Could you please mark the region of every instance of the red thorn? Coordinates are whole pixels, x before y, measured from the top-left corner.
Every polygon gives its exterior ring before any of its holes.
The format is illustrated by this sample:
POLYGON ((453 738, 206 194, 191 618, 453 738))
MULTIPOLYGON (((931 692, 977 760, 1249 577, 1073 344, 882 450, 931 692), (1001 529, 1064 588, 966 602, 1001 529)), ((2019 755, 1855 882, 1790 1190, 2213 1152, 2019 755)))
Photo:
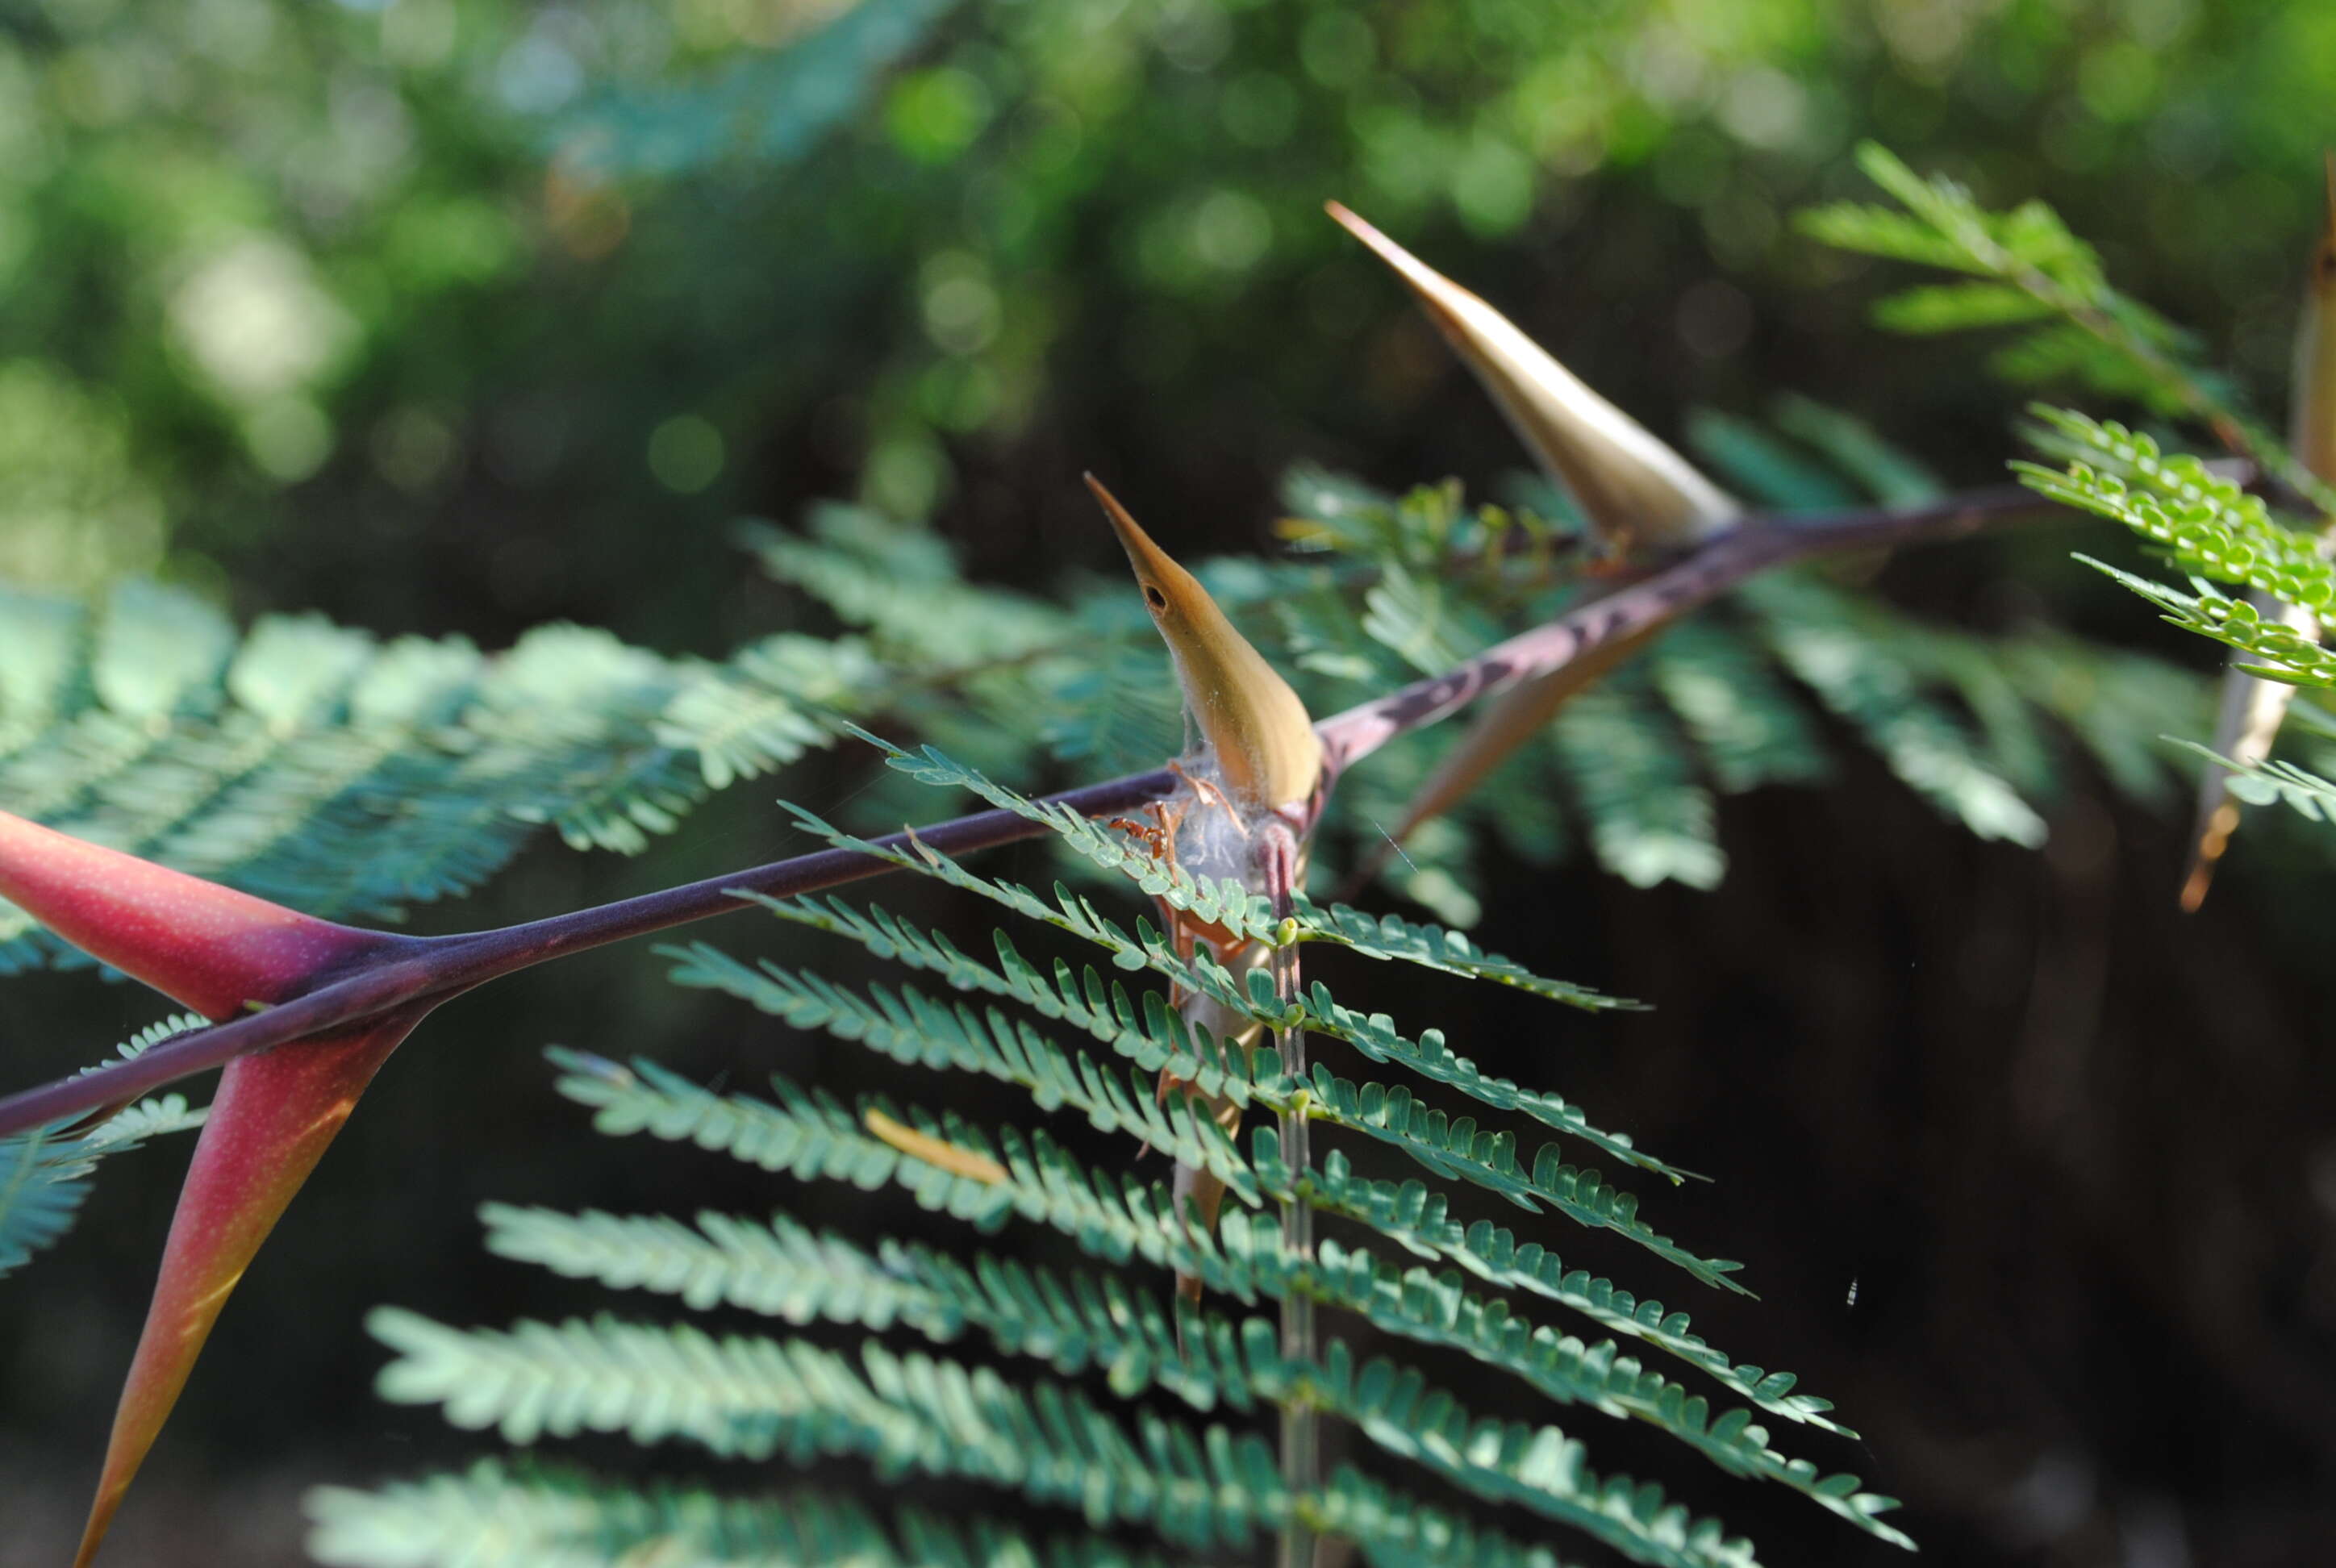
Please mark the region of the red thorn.
MULTIPOLYGON (((74 1564, 87 1568, 142 1460, 161 1432, 227 1299, 381 1065, 434 1003, 423 1002, 235 1060, 225 1068, 180 1197, 147 1318, 116 1412, 102 1472, 74 1564)), ((341 926, 0 813, 0 893, 67 940, 215 1021, 309 990, 321 975, 413 946, 411 940, 341 926)))
POLYGON ((0 894, 76 946, 216 1022, 233 1017, 251 1002, 272 1003, 296 993, 323 970, 342 966, 360 953, 404 945, 405 940, 318 920, 233 890, 0 813, 0 894))
POLYGON ((238 1058, 224 1069, 177 1206, 148 1315, 116 1410, 104 1462, 74 1568, 88 1568, 138 1469, 164 1426, 229 1294, 344 1123, 376 1070, 429 1008, 413 1008, 353 1034, 305 1041, 238 1058))

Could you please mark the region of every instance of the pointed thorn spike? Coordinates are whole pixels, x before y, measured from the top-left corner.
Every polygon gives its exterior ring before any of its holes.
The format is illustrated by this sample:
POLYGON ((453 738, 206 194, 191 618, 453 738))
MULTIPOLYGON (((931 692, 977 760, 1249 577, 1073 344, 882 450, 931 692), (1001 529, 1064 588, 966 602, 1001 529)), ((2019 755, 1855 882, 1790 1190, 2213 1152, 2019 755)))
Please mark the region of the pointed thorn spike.
POLYGON ((1450 345, 1496 403, 1513 428, 1552 481, 1572 496, 1593 525, 1611 541, 1674 550, 1709 537, 1740 521, 1743 508, 1673 450, 1582 382, 1483 298, 1439 273, 1345 207, 1330 203, 1329 215, 1398 273, 1450 345))
POLYGON ((1170 648, 1183 701, 1207 739, 1227 791, 1249 809, 1277 809, 1311 798, 1322 772, 1322 749, 1303 704, 1288 684, 1229 620, 1198 580, 1159 546, 1099 481, 1088 473, 1086 482, 1123 546, 1153 621, 1170 648))
POLYGON ((278 1002, 320 970, 346 961, 357 954, 412 941, 318 920, 248 894, 0 812, 0 893, 65 940, 215 1021, 234 1016, 250 1001, 278 1002))
POLYGON ((1091 472, 1084 475, 1085 481, 1141 578, 1148 571, 1190 578, 1154 541, 1101 481, 1091 472))
POLYGON ((226 1067, 181 1191, 141 1338, 121 1394, 75 1568, 92 1563, 134 1477, 165 1424, 229 1297, 273 1228, 346 1121, 375 1073, 428 1008, 412 1008, 350 1035, 297 1043, 238 1059, 226 1067))

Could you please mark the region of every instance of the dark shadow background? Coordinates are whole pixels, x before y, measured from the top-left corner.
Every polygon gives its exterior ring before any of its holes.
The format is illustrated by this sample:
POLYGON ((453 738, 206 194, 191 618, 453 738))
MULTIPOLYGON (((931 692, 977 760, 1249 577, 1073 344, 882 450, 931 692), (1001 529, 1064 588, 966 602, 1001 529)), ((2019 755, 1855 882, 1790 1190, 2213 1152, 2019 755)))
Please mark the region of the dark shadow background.
MULTIPOLYGON (((1389 485, 1458 473, 1484 489, 1520 461, 1504 429, 1388 280, 1317 213, 1335 195, 1491 299, 1667 436, 1696 405, 1755 415, 1788 389, 1854 412, 1959 484, 1995 482, 2020 396, 1984 376, 1985 344, 1883 339, 1863 312, 1902 273, 1822 254, 1789 232, 1794 206, 1861 190, 1847 149, 1868 135, 2002 203, 2041 195, 2274 416, 2318 190, 2336 22, 2307 6, 2044 4, 1417 5, 899 7, 904 46, 872 66, 790 5, 216 5, 170 15, 59 2, 0 11, 0 569, 51 588, 155 570, 253 612, 311 609, 381 631, 461 631, 496 647, 540 619, 573 617, 661 649, 706 652, 817 616, 743 570, 727 524, 840 493, 934 523, 981 578, 1045 589, 1066 566, 1115 567, 1075 475, 1093 467, 1188 553, 1268 549, 1276 476, 1307 458, 1389 485)), ((2308 823, 2257 813, 2204 914, 2175 913, 2180 831, 2075 779, 2040 854, 1971 841, 1845 744, 1835 784, 1726 803, 1727 883, 1710 895, 1496 864, 1482 890, 1496 946, 1658 1010, 1593 1020, 1501 992, 1319 961, 1328 979, 1523 1081, 1549 1084, 1716 1183, 1648 1198, 1666 1232, 1744 1261, 1760 1302, 1728 1301, 1588 1236, 1549 1235, 1571 1260, 1660 1292, 1735 1356, 1796 1370, 1865 1437, 1779 1442, 1898 1496, 1930 1563, 2173 1567, 2326 1562, 2336 1510, 2336 1075, 2321 1036, 2332 998, 2318 939, 2330 861, 2308 823)), ((645 943, 516 979, 447 1008, 385 1074, 243 1286, 113 1536, 110 1563, 297 1563, 302 1489, 415 1473, 488 1447, 374 1397, 364 1310, 384 1300, 478 1323, 597 1310, 601 1299, 479 1252, 478 1203, 788 1211, 871 1237, 926 1223, 900 1201, 773 1183, 688 1151, 599 1140, 550 1089, 538 1048, 556 1040, 746 1085, 774 1068, 847 1091, 881 1076, 851 1051, 669 986, 645 943)), ((0 1564, 64 1559, 149 1286, 182 1147, 115 1165, 69 1242, 0 1290, 0 1564)), ((2078 522, 1900 557, 1875 588, 1913 610, 1986 628, 2037 618, 2205 664, 2062 554, 2127 547, 2078 522)), ((462 907, 417 911, 418 930, 465 929, 643 890, 805 847, 749 784, 634 862, 540 847, 462 907)), ((1651 1475, 1791 1563, 1897 1561, 1813 1508, 1591 1415, 1556 1413, 1606 1467, 1651 1475)), ((150 998, 70 973, 0 987, 10 1083, 62 1071, 157 1015, 150 998)), ((814 757, 777 787, 844 815, 869 765, 814 757)), ((884 1086, 993 1120, 1027 1114, 1010 1094, 890 1073, 884 1086)), ((708 936, 855 973, 852 954, 738 919, 708 936)), ((1543 1415, 1468 1365, 1431 1365, 1480 1409, 1543 1415)), ((894 885, 887 904, 964 930, 980 913, 894 885)), ((622 1446, 584 1444, 581 1459, 638 1469, 622 1446)), ((1047 870, 1027 847, 997 862, 1027 880, 1047 870)))

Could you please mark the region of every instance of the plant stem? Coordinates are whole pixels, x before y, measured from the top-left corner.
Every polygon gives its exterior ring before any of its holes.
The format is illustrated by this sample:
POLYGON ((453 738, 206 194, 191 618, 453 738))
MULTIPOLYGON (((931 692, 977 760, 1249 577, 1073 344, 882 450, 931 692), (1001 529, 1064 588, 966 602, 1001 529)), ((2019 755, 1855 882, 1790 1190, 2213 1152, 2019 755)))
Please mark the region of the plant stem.
MULTIPOLYGON (((1313 1255, 1313 1211, 1306 1191, 1310 1172, 1309 1111, 1303 1086, 1307 1071, 1305 1030, 1299 1027, 1276 1029, 1274 1038, 1283 1073, 1300 1086, 1279 1117, 1279 1130, 1291 1194, 1280 1205, 1280 1241, 1286 1257, 1310 1261, 1313 1255)), ((1294 1505, 1319 1489, 1319 1417, 1309 1390, 1301 1388, 1286 1398, 1281 1409, 1280 1454, 1283 1482, 1294 1505)), ((1291 917, 1301 856, 1294 831, 1279 821, 1264 830, 1257 852, 1277 920, 1291 917)), ((1318 1364, 1315 1300, 1307 1290, 1284 1289, 1280 1301, 1280 1353, 1285 1362, 1309 1368, 1318 1364)), ((1313 1533, 1295 1515, 1281 1528, 1277 1568, 1313 1568, 1317 1543, 1313 1533)), ((1299 994, 1299 947, 1293 943, 1274 950, 1270 966, 1277 1000, 1287 1005, 1299 994)))
MULTIPOLYGON (((745 907, 736 892, 791 897, 881 874, 895 868, 875 856, 829 850, 520 925, 469 935, 408 939, 392 952, 277 1007, 166 1040, 129 1061, 0 1098, 0 1137, 133 1098, 249 1052, 289 1043, 416 1001, 441 1001, 501 975, 550 959, 745 907)), ((1383 745, 1520 680, 1541 675, 1688 613, 1766 568, 1806 557, 1959 536, 2012 515, 2058 510, 2026 489, 2003 486, 1910 509, 1869 509, 1787 519, 1752 518, 1668 568, 1481 653, 1448 672, 1334 715, 1318 724, 1329 780, 1383 745)), ((1042 834, 1049 830, 1009 811, 988 811, 916 830, 915 838, 947 853, 961 854, 1042 834)), ((1174 793, 1178 776, 1163 768, 1050 795, 1047 800, 1091 816, 1121 813, 1174 793)), ((876 842, 907 848, 905 833, 876 842)))

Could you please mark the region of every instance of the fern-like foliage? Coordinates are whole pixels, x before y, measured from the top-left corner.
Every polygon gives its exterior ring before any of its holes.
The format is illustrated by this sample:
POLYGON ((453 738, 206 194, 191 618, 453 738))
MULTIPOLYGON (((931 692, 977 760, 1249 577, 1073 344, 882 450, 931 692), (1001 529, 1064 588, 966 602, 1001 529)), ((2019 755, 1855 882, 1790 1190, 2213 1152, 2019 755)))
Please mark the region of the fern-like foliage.
POLYGON ((1895 331, 1927 334, 1994 328, 2018 329, 1993 359, 1997 373, 2019 383, 2072 382, 2099 394, 2137 402, 2156 416, 2196 418, 2327 512, 2336 512, 2336 493, 2235 403, 2224 379, 2201 365, 2194 339, 2158 312, 2112 287, 2097 251, 2072 234, 2049 206, 2032 200, 2009 211, 1990 211, 1953 180, 1919 175, 1885 150, 1870 142, 1858 149, 1859 167, 1900 205, 1897 209, 1849 202, 1806 210, 1798 219, 1805 232, 1838 248, 1963 274, 1972 281, 1922 286, 1886 298, 1875 307, 1878 323, 1895 331))
POLYGON ((2088 562, 2158 607, 2169 622, 2249 655, 2248 674, 2321 689, 2336 686, 2336 658, 2296 628, 2264 614, 2246 598, 2224 595, 2211 585, 2219 582, 2250 588, 2270 599, 2325 615, 2336 609, 2336 571, 2314 536, 2276 518, 2262 499, 2215 475, 2195 456, 2165 453, 2154 439, 2113 422, 2099 422, 2072 412, 2040 406, 2033 411, 2055 445, 2074 454, 2063 470, 2022 462, 2014 466, 2039 494, 2127 526, 2166 562, 2189 575, 2193 591, 2186 592, 2093 560, 2088 562))
MULTIPOLYGON (((129 583, 96 605, 0 594, 0 805, 63 830, 328 917, 393 919, 404 905, 476 886, 547 825, 575 845, 635 852, 712 790, 769 770, 832 736, 814 706, 868 679, 871 667, 854 648, 790 637, 769 639, 721 664, 658 657, 581 627, 546 627, 492 657, 459 639, 379 639, 309 617, 264 618, 244 634, 190 593, 129 583)), ((56 950, 24 916, 0 904, 0 969, 21 968, 56 950)))
MULTIPOLYGON (((1521 1110, 1549 1126, 1584 1139, 1612 1156, 1678 1182, 1680 1172, 1634 1149, 1630 1139, 1599 1131, 1564 1100, 1481 1075, 1473 1062, 1452 1052, 1438 1031, 1407 1038, 1383 1015, 1366 1016, 1337 1003, 1323 986, 1286 1002, 1273 995, 1270 977, 1256 969, 1242 982, 1202 954, 1180 958, 1163 936, 1140 919, 1133 937, 1059 884, 1051 904, 1020 885, 983 877, 927 846, 900 852, 847 835, 798 808, 797 820, 841 848, 892 860, 1092 941, 1124 968, 1142 968, 1274 1027, 1299 1027, 1344 1040, 1375 1061, 1395 1061, 1494 1108, 1521 1110)), ((1179 1078, 1211 1074, 1231 1071, 1229 1059, 1201 1032, 1196 1050, 1184 1045, 1182 1025, 1160 1004, 1143 1018, 1116 987, 1107 990, 1094 969, 1076 979, 1066 964, 1046 979, 999 933, 1000 967, 994 970, 881 913, 864 919, 834 901, 764 901, 774 912, 847 935, 891 957, 943 974, 955 987, 1007 996, 1079 1025, 1147 1071, 1168 1066, 1179 1078)), ((880 1027, 867 1007, 854 1008, 835 988, 806 984, 766 966, 763 979, 727 981, 720 967, 684 969, 683 983, 716 984, 750 997, 759 990, 771 1011, 795 1011, 799 1020, 828 1027, 834 1012, 859 1012, 854 1028, 880 1027), (804 1012, 795 998, 806 999, 816 1012, 804 1012)), ((1213 922, 1295 945, 1310 929, 1299 918, 1244 928, 1246 895, 1204 898, 1180 867, 1137 878, 1213 922)), ((1406 958, 1439 969, 1450 945, 1436 928, 1401 927, 1415 937, 1412 948, 1372 942, 1377 956, 1406 958)), ((1352 1086, 1317 1069, 1312 1088, 1339 1103, 1362 1101, 1352 1086)), ((1069 817, 1061 827, 1073 842, 1094 842, 1092 824, 1069 817)), ((1596 994, 1547 981, 1545 992, 1572 1001, 1596 994)), ((896 754, 895 762, 932 777, 925 761, 896 754)), ((1506 960, 1495 960, 1504 976, 1534 979, 1506 960)), ((984 780, 985 798, 1020 799, 984 780)), ((919 1010, 910 1004, 879 1009, 891 1018, 919 1010)), ((1349 931, 1367 926, 1369 920, 1348 911, 1349 931)))
MULTIPOLYGON (((66 1233, 86 1195, 94 1168, 100 1158, 135 1148, 152 1138, 200 1126, 205 1112, 190 1108, 183 1096, 170 1094, 137 1102, 107 1117, 39 1128, 0 1140, 0 1276, 12 1272, 66 1233)), ((181 1014, 149 1027, 117 1047, 118 1058, 133 1057, 151 1045, 203 1024, 200 1018, 181 1014)))
MULTIPOLYGON (((1484 1076, 1431 1030, 1414 1037, 1310 984, 1289 998, 1177 948, 1144 917, 1124 923, 1064 886, 1046 897, 914 843, 892 859, 1095 951, 1101 962, 1036 961, 1004 930, 983 959, 900 917, 830 897, 766 902, 785 923, 838 938, 936 984, 845 985, 798 966, 743 960, 703 943, 671 950, 677 983, 720 992, 925 1075, 969 1072, 1024 1089, 1040 1116, 1067 1115, 1220 1176, 1236 1201, 1212 1224, 1123 1158, 1101 1170, 1042 1125, 989 1127, 887 1094, 852 1104, 776 1079, 769 1096, 705 1089, 657 1066, 555 1051, 562 1093, 591 1108, 600 1132, 686 1143, 799 1179, 905 1190, 923 1211, 992 1233, 1017 1224, 1053 1231, 1086 1261, 1042 1268, 927 1236, 875 1240, 815 1232, 790 1217, 621 1215, 489 1206, 490 1249, 604 1287, 770 1319, 777 1333, 727 1332, 615 1313, 493 1329, 458 1329, 385 1308, 371 1326, 394 1353, 381 1389, 518 1444, 596 1431, 745 1457, 853 1456, 884 1474, 950 1477, 1076 1513, 1088 1528, 1139 1527, 1177 1553, 1222 1553, 1289 1528, 1350 1537, 1372 1563, 1553 1563, 1544 1549, 1472 1526, 1349 1470, 1294 1486, 1260 1428, 1287 1407, 1342 1423, 1382 1457, 1476 1499, 1514 1506, 1639 1562, 1686 1568, 1750 1564, 1752 1546, 1643 1480, 1591 1468, 1586 1431, 1473 1414, 1401 1359, 1359 1357, 1338 1333, 1294 1349, 1260 1305, 1301 1300, 1413 1349, 1462 1355, 1514 1380, 1521 1398, 1654 1428, 1726 1472, 1787 1488, 1877 1538, 1911 1545, 1883 1517, 1891 1501, 1775 1446, 1775 1427, 1840 1433, 1825 1402, 1711 1348, 1674 1314, 1484 1222, 1454 1220, 1441 1191, 1358 1175, 1344 1154, 1293 1171, 1269 1114, 1404 1154, 1435 1180, 1619 1235, 1701 1283, 1734 1290, 1733 1264, 1706 1259, 1656 1232, 1630 1197, 1560 1150, 1565 1141, 1670 1180, 1679 1174, 1552 1095, 1484 1076), (1322 1066, 1293 1076, 1270 1042, 1242 1048, 1191 1024, 1147 981, 1211 997, 1237 1016, 1334 1037, 1412 1082, 1357 1083, 1322 1066), (1377 1238, 1293 1251, 1273 1213, 1300 1205, 1377 1238), (1242 1146, 1182 1095, 1155 1092, 1163 1072, 1261 1120, 1242 1146), (1485 1114, 1527 1120, 1560 1140, 1539 1145, 1428 1104, 1422 1095, 1462 1095, 1485 1114), (852 1351, 790 1333, 816 1324, 867 1335, 852 1351), (1174 1297, 1171 1274, 1201 1282, 1199 1305, 1174 1297)), ((333 1563, 497 1561, 501 1515, 580 1563, 704 1551, 708 1529, 779 1530, 768 1503, 619 1494, 606 1514, 576 1499, 589 1485, 487 1468, 370 1495, 334 1492, 318 1500, 318 1551, 333 1563), (392 1524, 433 1544, 424 1555, 395 1557, 392 1524)), ((1282 950, 1321 941, 1581 1003, 1586 997, 1441 930, 1306 904, 1279 921, 1245 892, 1155 862, 1123 835, 1010 792, 940 751, 885 749, 894 771, 1028 814, 1098 875, 1282 950)), ((813 1515, 822 1537, 900 1550, 850 1513, 813 1515)), ((797 818, 841 847, 873 847, 799 810, 797 818)), ((1066 1516, 1063 1553, 1101 1550, 1066 1516)))
POLYGON ((1134 1552, 1093 1534, 1062 1534, 1045 1539, 992 1519, 961 1524, 913 1507, 887 1507, 883 1523, 850 1500, 813 1487, 757 1498, 715 1498, 695 1489, 633 1490, 594 1476, 549 1469, 515 1470, 484 1460, 466 1473, 369 1492, 331 1488, 315 1494, 311 1553, 326 1564, 462 1562, 468 1568, 588 1568, 608 1563, 656 1563, 662 1568, 818 1568, 840 1563, 893 1568, 1165 1568, 1174 1560, 1134 1552))
MULTIPOLYGON (((2039 203, 1990 214, 1952 181, 1918 177, 1884 151, 1868 146, 1859 157, 1867 172, 1902 204, 1903 211, 1844 204, 1804 215, 1807 231, 1850 249, 1979 275, 1990 281, 1918 288, 1883 302, 1877 314, 1884 326, 1922 332, 2020 325, 2024 330, 1999 356, 1998 366, 2019 379, 2070 378, 2094 393, 2137 400, 2150 414, 2191 421, 2305 502, 2319 518, 2310 526, 2276 515, 2262 497, 2149 433, 2049 404, 2031 404, 2030 443, 2063 467, 2016 461, 2011 467, 2037 494, 2130 529, 2149 554, 2184 576, 2180 586, 2080 554, 2078 558, 2157 608, 2168 623, 2233 649, 2232 667, 2252 677, 2313 689, 2336 687, 2336 663, 2315 634, 2336 609, 2336 570, 2329 558, 2324 519, 2336 513, 2336 492, 2235 404, 2220 378, 2201 365, 2186 334, 2109 286, 2098 258, 2039 203), (2269 612, 2282 605, 2308 612, 2304 625, 2269 612)), ((2235 798, 2253 804, 2277 801, 2316 821, 2330 804, 2318 774, 2290 762, 2225 757, 2192 741, 2175 745, 2211 762, 2235 798)), ((2160 728, 2205 730, 2204 714, 2163 713, 2160 728)))
MULTIPOLYGON (((887 1508, 884 1522, 831 1493, 804 1489, 768 1497, 729 1499, 672 1487, 645 1493, 572 1472, 481 1463, 463 1474, 371 1492, 329 1489, 316 1494, 316 1529, 309 1544, 318 1561, 351 1568, 379 1563, 431 1563, 459 1561, 470 1568, 585 1568, 610 1562, 651 1562, 674 1568, 811 1568, 841 1562, 882 1568, 1164 1568, 1182 1560, 1135 1552, 1097 1534, 1063 1533, 1036 1538, 1024 1527, 982 1519, 962 1525, 913 1507, 887 1508)), ((1373 1562, 1402 1568, 1455 1562, 1487 1568, 1563 1568, 1553 1551, 1484 1532, 1345 1470, 1319 1498, 1319 1524, 1367 1544, 1373 1562)))
POLYGON ((2336 783, 2298 765, 2282 760, 2244 761, 2228 758, 2192 742, 2178 743, 2231 773, 2230 790, 2234 796, 2248 804, 2282 804, 2315 823, 2336 823, 2336 783))

